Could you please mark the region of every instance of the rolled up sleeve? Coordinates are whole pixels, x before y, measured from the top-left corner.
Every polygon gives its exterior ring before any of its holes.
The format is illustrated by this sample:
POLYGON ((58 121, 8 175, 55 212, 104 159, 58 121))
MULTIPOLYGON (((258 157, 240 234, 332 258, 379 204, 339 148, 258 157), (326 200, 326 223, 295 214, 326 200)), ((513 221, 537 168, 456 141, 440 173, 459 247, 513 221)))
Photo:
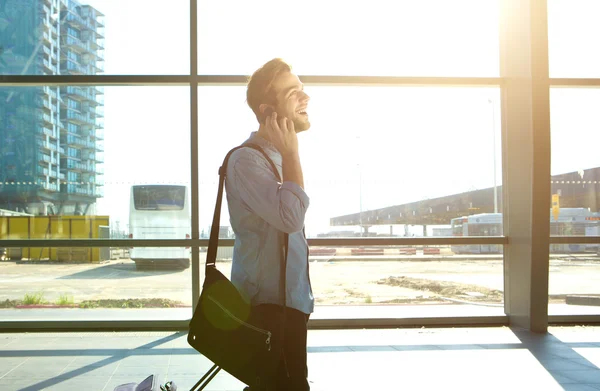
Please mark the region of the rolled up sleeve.
POLYGON ((268 223, 281 231, 288 233, 300 232, 303 228, 305 217, 310 201, 306 193, 298 184, 288 181, 280 183, 270 165, 258 151, 242 149, 232 155, 228 169, 228 175, 234 185, 239 197, 251 210, 268 223))

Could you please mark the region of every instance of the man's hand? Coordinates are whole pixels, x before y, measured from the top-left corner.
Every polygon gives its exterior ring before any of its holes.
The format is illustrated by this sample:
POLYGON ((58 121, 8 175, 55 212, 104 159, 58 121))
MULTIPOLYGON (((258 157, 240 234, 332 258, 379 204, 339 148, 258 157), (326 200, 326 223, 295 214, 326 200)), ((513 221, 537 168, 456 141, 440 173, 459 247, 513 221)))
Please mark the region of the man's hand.
POLYGON ((277 113, 274 112, 267 118, 265 126, 266 133, 269 139, 276 147, 284 158, 284 159, 289 156, 298 156, 298 141, 293 122, 285 117, 277 118, 277 113))
POLYGON ((282 156, 282 161, 283 181, 290 181, 295 183, 304 189, 303 174, 299 157, 297 135, 295 131, 293 121, 283 117, 278 121, 276 111, 271 116, 267 117, 265 129, 270 141, 278 149, 282 156))

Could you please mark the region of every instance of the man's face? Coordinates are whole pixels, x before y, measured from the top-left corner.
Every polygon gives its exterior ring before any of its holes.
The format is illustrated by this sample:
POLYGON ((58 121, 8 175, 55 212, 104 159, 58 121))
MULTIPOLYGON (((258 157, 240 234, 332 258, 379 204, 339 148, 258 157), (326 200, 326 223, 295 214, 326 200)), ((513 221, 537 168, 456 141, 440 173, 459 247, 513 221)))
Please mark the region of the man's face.
POLYGON ((276 110, 279 116, 284 116, 293 121, 297 133, 310 129, 310 122, 308 117, 307 108, 309 97, 303 90, 303 85, 297 76, 290 72, 284 72, 277 77, 272 85, 276 95, 277 101, 276 110))

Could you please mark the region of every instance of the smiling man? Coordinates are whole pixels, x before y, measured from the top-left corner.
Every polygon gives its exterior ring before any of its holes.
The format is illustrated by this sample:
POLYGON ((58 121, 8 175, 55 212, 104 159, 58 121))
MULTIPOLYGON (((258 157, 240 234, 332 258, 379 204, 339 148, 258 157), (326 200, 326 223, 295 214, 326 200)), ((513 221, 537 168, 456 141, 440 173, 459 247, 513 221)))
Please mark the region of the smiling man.
POLYGON ((304 190, 303 174, 298 151, 297 133, 308 130, 310 126, 307 110, 309 99, 298 76, 292 73, 291 67, 280 59, 273 59, 257 70, 249 80, 247 88, 247 102, 259 121, 259 131, 252 132, 247 142, 260 146, 273 162, 279 173, 275 173, 269 161, 257 150, 250 148, 237 149, 231 156, 228 165, 225 183, 231 224, 235 235, 235 240, 231 279, 233 283, 257 308, 265 328, 274 331, 273 350, 274 372, 263 390, 309 391, 306 343, 308 319, 314 308, 314 300, 309 276, 308 247, 304 232, 305 215, 310 201, 304 190), (280 279, 284 257, 284 233, 289 234, 286 273, 286 294, 281 290, 280 279), (278 335, 283 311, 283 297, 286 305, 284 335, 278 335))

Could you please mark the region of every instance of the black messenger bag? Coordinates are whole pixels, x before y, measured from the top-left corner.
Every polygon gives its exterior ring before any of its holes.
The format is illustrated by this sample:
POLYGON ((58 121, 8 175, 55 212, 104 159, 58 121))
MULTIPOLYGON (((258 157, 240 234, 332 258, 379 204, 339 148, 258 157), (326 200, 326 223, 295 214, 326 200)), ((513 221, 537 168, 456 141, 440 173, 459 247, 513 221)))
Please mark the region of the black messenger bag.
MULTIPOLYGON (((217 251, 221 206, 228 159, 235 150, 245 147, 253 148, 261 152, 270 164, 276 176, 281 179, 273 162, 260 147, 254 144, 245 143, 228 152, 219 170, 220 180, 210 236, 205 269, 205 278, 199 301, 189 325, 188 342, 194 349, 201 353, 215 364, 196 384, 191 390, 203 390, 219 371, 223 369, 247 385, 258 388, 268 380, 264 377, 273 376, 273 371, 269 370, 269 357, 278 357, 277 352, 271 353, 272 345, 273 331, 260 327, 261 321, 254 307, 244 298, 233 284, 217 269, 215 264, 217 251)), ((282 304, 286 303, 285 275, 287 260, 288 234, 284 232, 284 246, 282 250, 282 262, 280 284, 282 288, 282 304)), ((277 338, 283 338, 283 325, 285 321, 285 304, 280 330, 276 330, 277 338)))

